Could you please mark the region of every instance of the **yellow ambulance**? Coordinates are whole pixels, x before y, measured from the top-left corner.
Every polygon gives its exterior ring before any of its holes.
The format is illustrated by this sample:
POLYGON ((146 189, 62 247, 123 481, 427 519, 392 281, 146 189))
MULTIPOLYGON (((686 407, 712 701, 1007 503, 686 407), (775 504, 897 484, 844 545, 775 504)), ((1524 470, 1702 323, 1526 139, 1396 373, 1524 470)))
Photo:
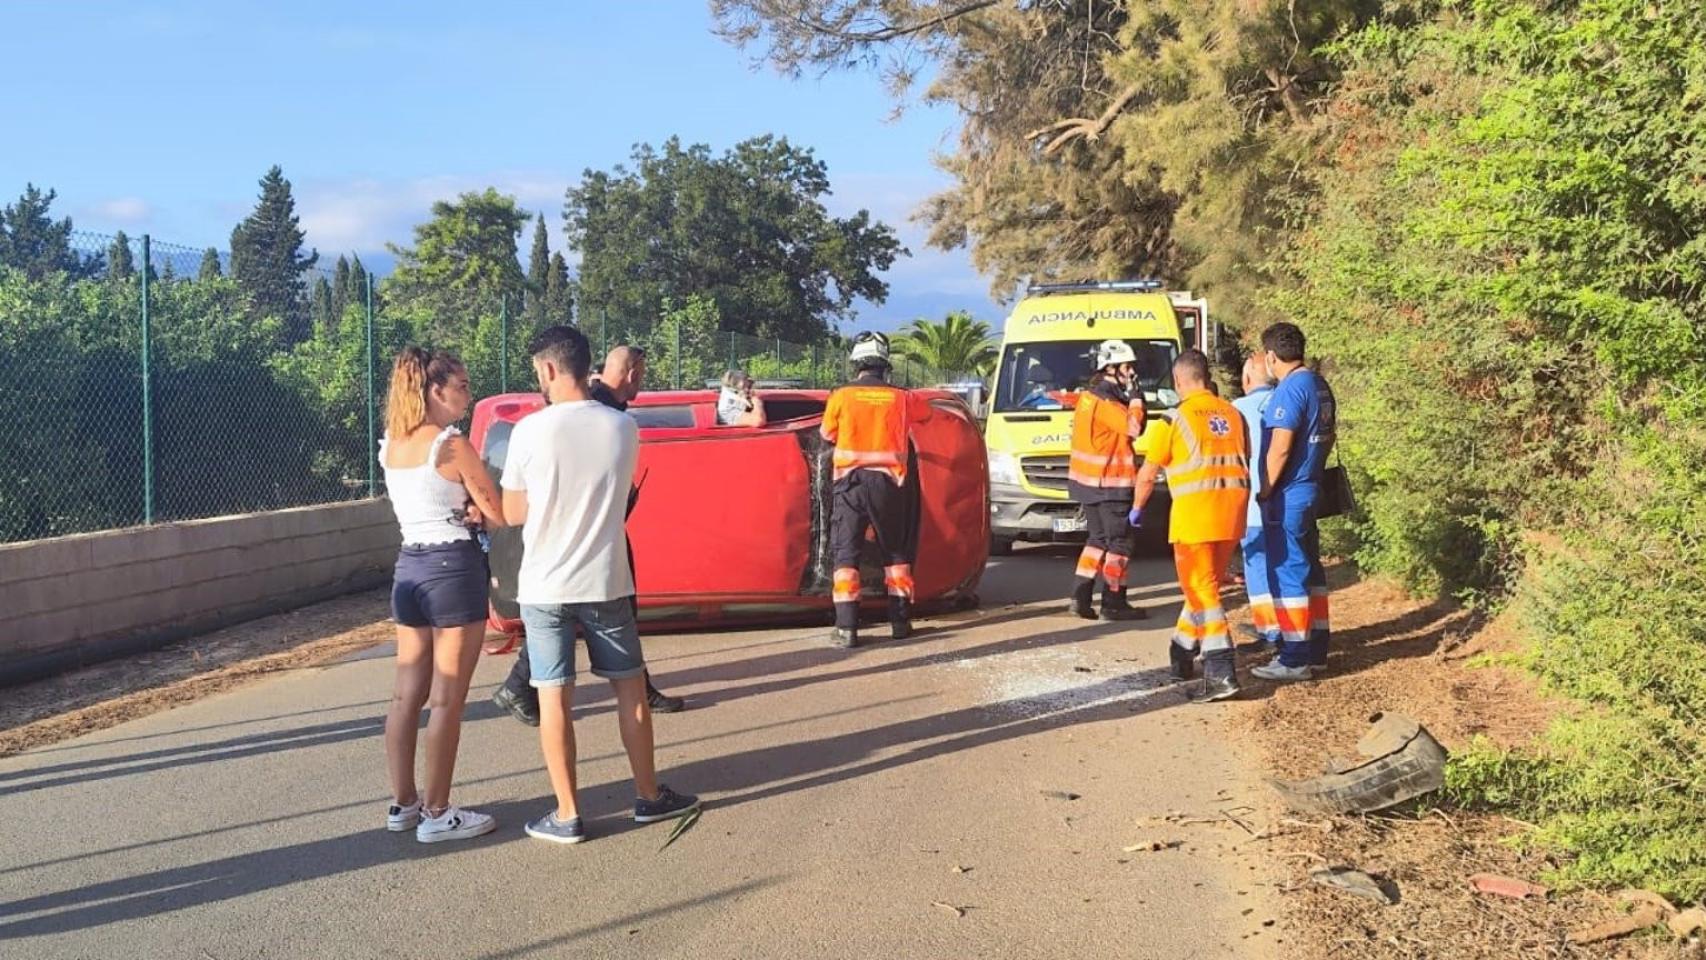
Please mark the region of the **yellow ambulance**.
MULTIPOLYGON (((990 396, 985 431, 991 486, 991 553, 1006 554, 1015 542, 1082 542, 1087 527, 1080 507, 1068 498, 1067 479, 1073 409, 1092 372, 1097 345, 1108 339, 1126 340, 1136 352, 1139 384, 1151 423, 1178 404, 1170 367, 1184 346, 1214 347, 1205 303, 1186 294, 1164 292, 1157 280, 1032 284, 1007 320, 990 396)), ((1163 483, 1157 486, 1154 504, 1164 512, 1170 504, 1163 483)), ((1141 463, 1150 430, 1134 444, 1141 463)))

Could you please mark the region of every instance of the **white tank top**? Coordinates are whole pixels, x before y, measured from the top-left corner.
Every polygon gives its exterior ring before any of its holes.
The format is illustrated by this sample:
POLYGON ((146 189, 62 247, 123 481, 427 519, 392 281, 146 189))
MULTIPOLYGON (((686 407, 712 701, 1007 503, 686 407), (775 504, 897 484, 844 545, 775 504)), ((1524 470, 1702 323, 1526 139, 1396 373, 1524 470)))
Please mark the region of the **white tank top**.
POLYGON ((438 454, 445 439, 460 433, 455 426, 448 426, 433 439, 423 465, 397 469, 388 465, 386 453, 388 438, 380 442, 380 457, 384 470, 388 494, 400 527, 402 544, 407 545, 433 545, 472 539, 471 531, 455 518, 467 505, 470 498, 462 484, 444 479, 437 469, 438 454))

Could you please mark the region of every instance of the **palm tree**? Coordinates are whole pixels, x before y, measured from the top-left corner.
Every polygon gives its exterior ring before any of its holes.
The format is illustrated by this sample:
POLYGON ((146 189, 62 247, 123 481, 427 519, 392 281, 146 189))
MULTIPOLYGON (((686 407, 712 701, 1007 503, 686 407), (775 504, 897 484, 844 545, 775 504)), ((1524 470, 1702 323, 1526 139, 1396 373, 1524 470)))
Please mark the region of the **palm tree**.
POLYGON ((893 343, 895 353, 945 374, 973 374, 981 376, 993 367, 998 355, 996 342, 987 323, 975 320, 967 311, 953 311, 940 324, 924 318, 917 318, 897 333, 893 343))

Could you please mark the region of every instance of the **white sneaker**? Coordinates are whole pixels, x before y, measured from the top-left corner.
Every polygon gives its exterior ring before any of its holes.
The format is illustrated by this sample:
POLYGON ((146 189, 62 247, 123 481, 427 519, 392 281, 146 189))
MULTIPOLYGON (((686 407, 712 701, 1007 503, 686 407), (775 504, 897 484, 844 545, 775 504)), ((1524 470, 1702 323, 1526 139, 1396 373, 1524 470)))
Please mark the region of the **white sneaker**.
POLYGON ((415 828, 421 819, 422 802, 418 799, 414 803, 406 805, 394 803, 389 806, 387 816, 387 829, 391 832, 403 832, 415 828))
POLYGON ((1258 666, 1251 670, 1252 676, 1267 680, 1279 682, 1293 682, 1311 680, 1315 678, 1315 669, 1309 666, 1288 667, 1275 660, 1270 663, 1258 666))
POLYGON ((438 817, 422 817, 416 829, 416 838, 419 842, 428 843, 473 838, 490 832, 496 828, 494 817, 451 805, 438 817))

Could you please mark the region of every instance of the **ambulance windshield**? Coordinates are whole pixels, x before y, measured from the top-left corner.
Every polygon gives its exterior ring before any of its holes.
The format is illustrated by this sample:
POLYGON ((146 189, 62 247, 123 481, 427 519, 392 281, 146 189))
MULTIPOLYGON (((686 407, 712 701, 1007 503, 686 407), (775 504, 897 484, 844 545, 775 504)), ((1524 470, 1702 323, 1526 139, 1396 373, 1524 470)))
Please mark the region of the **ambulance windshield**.
MULTIPOLYGON (((1042 411, 1071 409, 1076 401, 1073 395, 1087 387, 1100 340, 1007 343, 1001 359, 994 412, 1042 411)), ((1152 409, 1176 406, 1178 399, 1171 380, 1172 364, 1177 355, 1177 344, 1168 340, 1128 340, 1136 355, 1137 379, 1145 404, 1152 409)))

